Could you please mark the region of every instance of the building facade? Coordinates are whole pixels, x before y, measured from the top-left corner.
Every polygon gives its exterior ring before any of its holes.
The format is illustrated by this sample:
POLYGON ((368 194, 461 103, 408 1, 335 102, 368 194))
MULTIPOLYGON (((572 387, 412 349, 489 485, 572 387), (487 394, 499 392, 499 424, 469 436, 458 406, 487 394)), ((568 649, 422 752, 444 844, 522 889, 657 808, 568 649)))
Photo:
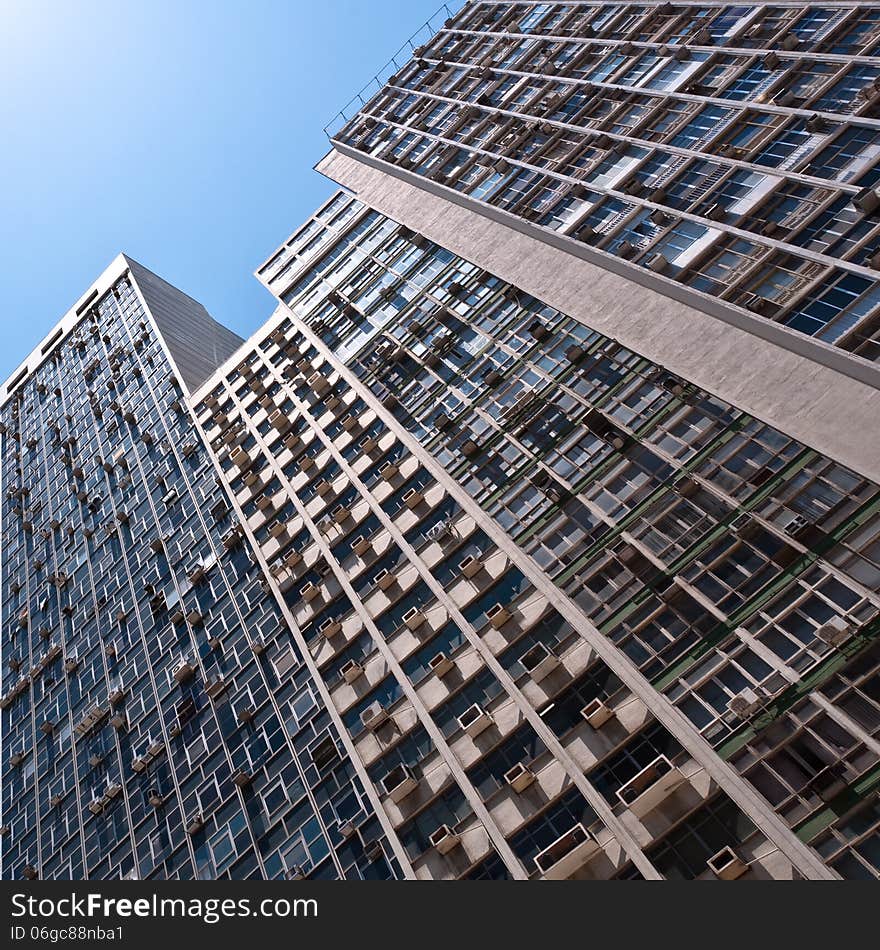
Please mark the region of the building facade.
POLYGON ((2 864, 4 878, 104 879, 109 878, 384 877, 396 874, 393 854, 383 858, 383 832, 288 636, 282 618, 247 547, 186 404, 187 394, 242 342, 211 319, 201 306, 121 254, 3 388, 0 414, 3 650, 2 705, 3 741, 2 864), (342 832, 344 821, 360 830, 357 838, 342 832))
POLYGON ((877 358, 876 77, 880 76, 880 14, 868 4, 776 5, 467 2, 331 131, 332 150, 318 168, 343 186, 256 271, 277 308, 248 342, 229 336, 189 299, 122 257, 2 390, 2 563, 4 724, 3 871, 5 877, 307 877, 433 879, 843 879, 880 877, 880 471, 877 358))
POLYGON ((867 853, 878 829, 878 566, 880 492, 873 482, 640 355, 340 191, 259 269, 258 276, 280 301, 274 317, 193 396, 198 418, 290 628, 353 758, 364 764, 417 878, 837 877, 878 874, 867 853))

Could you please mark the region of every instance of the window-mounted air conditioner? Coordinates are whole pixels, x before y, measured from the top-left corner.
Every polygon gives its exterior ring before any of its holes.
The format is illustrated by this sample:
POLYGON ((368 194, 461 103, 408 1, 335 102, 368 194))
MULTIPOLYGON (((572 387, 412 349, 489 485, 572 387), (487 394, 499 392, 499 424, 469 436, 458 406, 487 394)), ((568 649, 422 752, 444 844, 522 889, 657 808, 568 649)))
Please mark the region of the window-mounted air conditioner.
POLYGON ((511 787, 516 792, 520 793, 524 791, 534 783, 536 776, 524 763, 519 763, 515 765, 504 774, 504 779, 507 785, 511 787))
POLYGON ((444 824, 429 835, 429 844, 439 853, 444 855, 447 854, 460 844, 460 836, 453 831, 448 825, 444 824))
POLYGON ((590 701, 581 711, 581 715, 594 729, 598 729, 614 717, 614 712, 606 705, 604 701, 597 697, 590 701))
POLYGON ((736 852, 732 847, 726 846, 707 860, 707 867, 719 880, 735 880, 745 874, 749 866, 736 852))
POLYGON ((414 509, 424 501, 424 496, 423 492, 417 489, 410 489, 401 497, 404 503, 410 510, 414 509))
POLYGON ((355 660, 349 660, 340 668, 340 676, 346 683, 351 684, 355 682, 364 672, 363 666, 355 660))
POLYGON ((412 607, 403 614, 402 619, 405 625, 411 630, 416 630, 425 622, 426 618, 424 613, 417 607, 412 607))
POLYGON ((373 579, 375 585, 379 590, 387 591, 395 582, 396 578, 393 573, 385 569, 383 569, 376 574, 373 579))
POLYGON ((368 552, 371 548, 372 544, 370 540, 361 535, 356 537, 352 542, 352 549, 357 556, 362 556, 368 552))
POLYGON ((582 824, 578 823, 535 857, 535 862, 544 879, 553 880, 563 880, 570 877, 579 870, 600 850, 600 846, 594 837, 582 824))
POLYGON ((342 627, 342 623, 339 619, 330 617, 323 620, 319 626, 319 631, 325 638, 330 639, 341 631, 342 627))
POLYGON ((539 682, 556 670, 561 665, 558 657, 542 643, 538 642, 519 658, 519 662, 534 681, 539 682))
POLYGON ((746 688, 730 700, 727 707, 729 711, 742 720, 748 719, 757 713, 767 701, 768 697, 762 689, 756 688, 746 688))
POLYGON ((360 717, 361 722, 364 727, 372 731, 376 730, 389 720, 388 713, 379 701, 375 701, 370 704, 361 712, 360 717))
POLYGON ((320 594, 320 588, 312 582, 307 582, 300 590, 300 595, 304 601, 308 603, 316 599, 320 594))
POLYGON ((493 724, 492 716, 484 710, 479 704, 475 703, 463 712, 458 718, 458 724, 467 734, 473 738, 478 736, 493 724))
POLYGON ((396 804, 400 802, 414 791, 418 786, 418 780, 414 775, 410 767, 403 763, 391 769, 382 779, 381 783, 384 791, 396 804))
POLYGON ((816 630, 816 635, 818 639, 834 647, 839 647, 853 636, 853 625, 841 617, 834 617, 816 630))
POLYGON ((644 817, 652 811, 685 782, 684 776, 665 756, 660 755, 617 791, 618 798, 638 817, 644 817))
POLYGON ((192 678, 195 672, 195 666, 187 659, 181 657, 176 663, 172 669, 172 675, 176 682, 180 684, 192 678))
POLYGON ((511 619, 512 615, 503 605, 497 603, 486 609, 486 616, 492 626, 496 629, 500 629, 511 619))

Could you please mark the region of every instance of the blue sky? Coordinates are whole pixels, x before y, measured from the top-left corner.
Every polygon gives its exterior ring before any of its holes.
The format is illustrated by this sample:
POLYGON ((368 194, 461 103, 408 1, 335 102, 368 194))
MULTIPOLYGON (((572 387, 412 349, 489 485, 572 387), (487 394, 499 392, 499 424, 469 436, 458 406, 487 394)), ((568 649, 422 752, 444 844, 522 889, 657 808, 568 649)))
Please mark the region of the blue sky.
POLYGON ((440 0, 212 0, 0 0, 0 378, 4 380, 121 249, 202 302, 215 317, 247 337, 271 313, 272 300, 251 275, 256 266, 331 192, 331 184, 311 169, 328 148, 322 129, 329 120, 440 6, 440 0))

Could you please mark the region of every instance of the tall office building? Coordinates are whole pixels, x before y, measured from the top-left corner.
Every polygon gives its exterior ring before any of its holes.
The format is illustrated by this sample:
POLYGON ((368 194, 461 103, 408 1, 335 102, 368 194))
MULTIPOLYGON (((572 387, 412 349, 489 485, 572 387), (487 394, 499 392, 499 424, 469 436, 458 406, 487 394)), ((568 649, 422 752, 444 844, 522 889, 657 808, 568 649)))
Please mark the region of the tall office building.
POLYGON ((5 736, 15 726, 15 790, 4 789, 4 875, 315 876, 443 879, 880 878, 880 508, 874 247, 880 234, 873 167, 880 14, 866 6, 471 2, 412 41, 414 51, 332 128, 332 150, 318 168, 344 185, 256 271, 278 305, 265 326, 238 347, 187 299, 132 263, 96 289, 98 331, 89 331, 89 296, 41 349, 64 348, 56 365, 38 353, 4 390, 3 511, 3 633, 22 645, 18 670, 4 673, 5 736), (65 601, 67 570, 51 567, 61 636, 81 636, 98 655, 84 687, 77 668, 42 681, 42 586, 33 533, 49 518, 46 552, 59 556, 44 498, 76 491, 76 458, 40 427, 52 381, 55 373, 94 416, 94 405, 131 439, 127 471, 97 445, 93 486, 69 504, 92 534, 67 542, 91 586, 65 601), (149 507, 107 555, 95 545, 115 500, 115 477, 149 507), (174 521, 150 479, 164 465, 174 474, 185 514, 174 521), (130 355, 144 377, 125 373, 113 334, 136 343, 143 332, 154 362, 130 355), (107 625, 86 626, 96 614, 118 618, 123 675, 106 658, 107 625), (45 485, 34 506, 21 474, 29 450, 45 485), (85 370, 131 394, 103 399, 85 370), (136 438, 146 411, 159 440, 143 448, 136 438), (87 613, 84 626, 64 624, 71 598, 87 613), (72 776, 58 802, 50 797, 55 775, 72 776), (89 741, 109 743, 90 763, 89 741), (80 340, 102 352, 80 358, 80 340), (147 405, 125 418, 132 397, 147 405))
POLYGON ((3 878, 108 878, 381 877, 395 874, 393 853, 383 858, 384 835, 283 623, 216 477, 214 466, 186 405, 186 395, 242 343, 189 298, 121 254, 0 390, 2 647, 3 764, 2 869, 3 878), (344 821, 359 833, 341 833, 344 821))

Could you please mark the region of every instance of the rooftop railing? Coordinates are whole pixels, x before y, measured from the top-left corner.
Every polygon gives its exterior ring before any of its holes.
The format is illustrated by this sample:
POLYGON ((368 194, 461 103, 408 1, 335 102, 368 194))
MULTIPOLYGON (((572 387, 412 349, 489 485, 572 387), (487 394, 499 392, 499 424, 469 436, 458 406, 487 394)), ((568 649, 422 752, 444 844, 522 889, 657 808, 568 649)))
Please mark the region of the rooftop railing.
POLYGON ((392 57, 372 78, 331 120, 324 128, 325 133, 332 141, 339 133, 387 83, 389 79, 410 61, 415 50, 431 41, 434 37, 455 14, 447 4, 443 4, 416 32, 411 35, 392 57))

